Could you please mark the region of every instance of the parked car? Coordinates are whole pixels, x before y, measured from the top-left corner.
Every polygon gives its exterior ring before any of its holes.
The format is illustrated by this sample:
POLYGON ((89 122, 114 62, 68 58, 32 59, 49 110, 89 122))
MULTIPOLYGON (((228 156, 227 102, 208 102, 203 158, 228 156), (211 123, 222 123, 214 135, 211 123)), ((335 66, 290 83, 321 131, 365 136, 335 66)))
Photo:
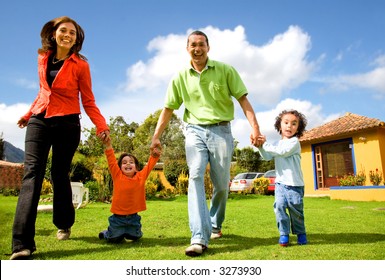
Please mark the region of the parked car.
POLYGON ((269 179, 268 193, 273 194, 274 194, 275 188, 275 181, 276 175, 275 170, 270 170, 266 172, 265 172, 262 177, 269 179))
POLYGON ((244 173, 238 173, 230 183, 230 191, 242 191, 247 189, 250 188, 254 179, 261 177, 265 174, 264 173, 258 172, 248 172, 244 173))

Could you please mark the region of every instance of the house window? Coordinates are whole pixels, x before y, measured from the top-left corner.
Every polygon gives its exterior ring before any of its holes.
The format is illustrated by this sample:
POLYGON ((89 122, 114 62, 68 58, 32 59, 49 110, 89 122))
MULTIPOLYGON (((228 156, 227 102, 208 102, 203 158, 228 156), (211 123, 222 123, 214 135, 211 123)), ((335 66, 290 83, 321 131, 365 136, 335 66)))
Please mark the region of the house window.
POLYGON ((314 146, 315 164, 317 187, 319 189, 328 188, 332 186, 338 186, 338 179, 347 174, 354 174, 353 158, 352 147, 352 139, 346 139, 336 142, 332 142, 320 144, 314 146))

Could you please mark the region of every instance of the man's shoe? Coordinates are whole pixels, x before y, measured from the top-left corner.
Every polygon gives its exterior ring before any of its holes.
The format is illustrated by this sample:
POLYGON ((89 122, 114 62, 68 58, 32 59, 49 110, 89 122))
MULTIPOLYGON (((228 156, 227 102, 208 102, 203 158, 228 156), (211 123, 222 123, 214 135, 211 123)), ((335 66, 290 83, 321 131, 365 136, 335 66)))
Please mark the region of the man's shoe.
POLYGON ((298 234, 297 237, 297 244, 300 245, 306 245, 307 243, 307 238, 306 234, 298 234))
POLYGON ((22 260, 26 259, 31 256, 31 250, 27 249, 23 249, 19 251, 12 254, 10 258, 10 260, 22 260))
POLYGON ((281 235, 279 239, 279 244, 280 246, 284 246, 284 247, 288 246, 289 242, 289 235, 281 235))
POLYGON ((188 256, 193 257, 202 255, 203 253, 207 248, 207 247, 201 244, 192 244, 185 250, 185 254, 188 256))
POLYGON ((217 231, 219 232, 213 232, 211 235, 211 239, 218 239, 222 237, 222 235, 223 235, 221 231, 217 231))
POLYGON ((68 240, 70 236, 71 232, 71 229, 59 229, 57 233, 57 239, 60 240, 68 240))

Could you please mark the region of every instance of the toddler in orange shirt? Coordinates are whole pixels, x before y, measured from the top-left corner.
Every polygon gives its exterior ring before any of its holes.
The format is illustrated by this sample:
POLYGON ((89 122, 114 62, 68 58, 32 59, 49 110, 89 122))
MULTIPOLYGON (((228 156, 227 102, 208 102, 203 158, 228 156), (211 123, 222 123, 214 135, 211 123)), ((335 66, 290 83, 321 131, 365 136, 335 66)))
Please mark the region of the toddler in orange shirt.
POLYGON ((113 182, 113 192, 111 208, 112 215, 109 218, 109 224, 108 229, 99 233, 99 239, 104 239, 112 243, 120 243, 124 239, 133 240, 137 240, 141 238, 143 234, 141 228, 141 216, 137 213, 146 210, 146 202, 145 183, 151 171, 159 159, 161 152, 161 147, 150 148, 150 156, 148 161, 141 171, 139 168, 139 163, 137 159, 134 155, 126 153, 121 154, 118 160, 116 160, 110 137, 104 141, 105 149, 105 153, 108 162, 108 166, 113 182))

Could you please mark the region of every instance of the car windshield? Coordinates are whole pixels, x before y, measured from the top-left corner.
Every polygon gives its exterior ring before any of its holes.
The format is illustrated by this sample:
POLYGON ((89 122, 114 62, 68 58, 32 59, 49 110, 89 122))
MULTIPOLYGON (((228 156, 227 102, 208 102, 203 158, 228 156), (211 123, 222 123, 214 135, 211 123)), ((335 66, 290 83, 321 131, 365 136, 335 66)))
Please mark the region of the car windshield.
POLYGON ((239 173, 241 174, 237 174, 234 178, 234 180, 247 179, 252 179, 256 178, 257 174, 258 173, 239 173))
POLYGON ((247 174, 245 173, 240 173, 242 174, 237 174, 234 178, 235 180, 244 179, 246 178, 247 174))
POLYGON ((275 170, 270 170, 272 171, 267 171, 264 176, 267 177, 275 177, 275 170))

